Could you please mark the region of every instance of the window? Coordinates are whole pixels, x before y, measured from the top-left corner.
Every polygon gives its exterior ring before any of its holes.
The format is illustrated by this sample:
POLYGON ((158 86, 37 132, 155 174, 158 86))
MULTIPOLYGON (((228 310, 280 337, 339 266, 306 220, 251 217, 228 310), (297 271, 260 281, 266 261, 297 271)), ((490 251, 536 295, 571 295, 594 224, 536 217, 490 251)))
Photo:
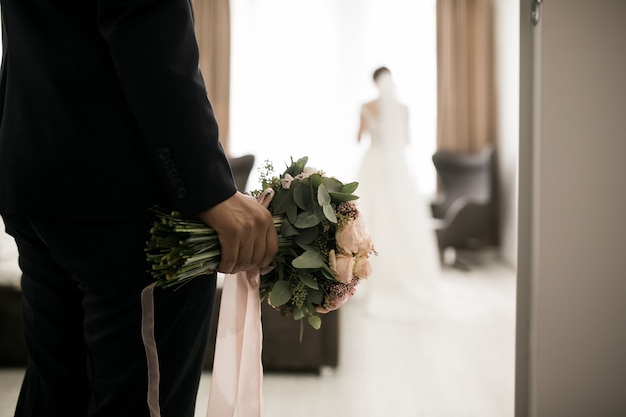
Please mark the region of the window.
MULTIPOLYGON (((288 162, 289 157, 310 156, 309 163, 347 181, 354 179, 365 145, 357 146, 356 139, 360 105, 377 96, 370 75, 377 66, 386 65, 391 69, 399 89, 400 98, 409 106, 410 114, 411 145, 407 152, 422 192, 431 195, 435 189, 435 172, 430 159, 436 145, 436 59, 435 0, 239 0, 231 0, 232 27, 231 151, 233 155, 252 153, 257 157, 257 165, 268 159, 275 163, 278 171, 282 170, 281 161, 288 162)), ((248 185, 255 189, 258 176, 254 169, 248 185)))

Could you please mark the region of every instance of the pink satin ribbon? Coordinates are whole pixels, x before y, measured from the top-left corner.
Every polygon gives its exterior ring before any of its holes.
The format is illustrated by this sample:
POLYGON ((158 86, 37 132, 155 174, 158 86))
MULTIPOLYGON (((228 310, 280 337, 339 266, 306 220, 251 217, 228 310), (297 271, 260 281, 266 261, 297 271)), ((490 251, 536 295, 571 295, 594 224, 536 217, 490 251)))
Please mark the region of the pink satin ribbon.
POLYGON ((261 357, 262 341, 261 308, 259 300, 259 289, 260 277, 258 269, 227 276, 224 280, 217 333, 215 352, 207 412, 207 417, 233 417, 236 408, 238 417, 261 417, 263 409, 262 387, 263 373, 261 357))
MULTIPOLYGON (((207 411, 207 417, 233 417, 236 408, 238 417, 261 417, 263 410, 262 386, 263 374, 261 351, 262 345, 261 307, 259 300, 259 291, 260 275, 258 269, 226 276, 222 292, 214 359, 207 411)), ((159 394, 160 375, 158 354, 154 334, 154 302, 153 293, 155 284, 150 284, 141 293, 142 311, 142 337, 147 357, 148 375, 148 384, 147 401, 151 417, 160 417, 159 394)))
MULTIPOLYGON (((233 417, 236 409, 238 417, 262 417, 263 405, 262 389, 263 373, 261 352, 262 344, 261 306, 259 299, 260 269, 255 269, 231 275, 227 275, 223 286, 216 341, 214 360, 207 411, 207 417, 233 417)), ((148 375, 148 384, 147 401, 151 417, 160 417, 159 394, 160 379, 158 354, 154 334, 154 301, 153 292, 156 284, 151 284, 141 292, 142 316, 142 337, 147 357, 148 375)), ((273 190, 267 189, 256 200, 267 208, 274 195, 273 190)))
POLYGON ((159 394, 159 385, 160 379, 158 355, 154 333, 154 299, 153 294, 156 282, 144 288, 141 294, 142 320, 142 337, 147 358, 148 376, 148 381, 147 402, 151 417, 160 417, 159 394))

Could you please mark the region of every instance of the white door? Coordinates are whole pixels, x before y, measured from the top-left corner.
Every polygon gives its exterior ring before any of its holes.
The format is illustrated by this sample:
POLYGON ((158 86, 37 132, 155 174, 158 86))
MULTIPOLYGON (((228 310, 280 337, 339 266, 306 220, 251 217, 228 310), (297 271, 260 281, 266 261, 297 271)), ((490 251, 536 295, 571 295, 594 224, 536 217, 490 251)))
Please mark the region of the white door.
POLYGON ((516 417, 580 417, 626 416, 626 0, 544 0, 539 7, 539 23, 534 27, 530 19, 534 0, 521 0, 520 138, 518 270, 518 309, 516 373, 516 417))

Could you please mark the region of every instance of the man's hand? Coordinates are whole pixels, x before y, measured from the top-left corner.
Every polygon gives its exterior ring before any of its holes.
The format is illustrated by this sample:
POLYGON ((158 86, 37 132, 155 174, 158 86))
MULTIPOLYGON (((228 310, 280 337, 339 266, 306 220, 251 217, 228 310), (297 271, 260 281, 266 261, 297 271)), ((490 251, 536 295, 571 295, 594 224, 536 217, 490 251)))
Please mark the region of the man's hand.
POLYGON ((217 232, 221 247, 221 259, 218 271, 231 274, 256 268, 261 268, 269 265, 278 251, 278 240, 270 212, 253 198, 238 192, 225 201, 200 214, 200 219, 217 232))

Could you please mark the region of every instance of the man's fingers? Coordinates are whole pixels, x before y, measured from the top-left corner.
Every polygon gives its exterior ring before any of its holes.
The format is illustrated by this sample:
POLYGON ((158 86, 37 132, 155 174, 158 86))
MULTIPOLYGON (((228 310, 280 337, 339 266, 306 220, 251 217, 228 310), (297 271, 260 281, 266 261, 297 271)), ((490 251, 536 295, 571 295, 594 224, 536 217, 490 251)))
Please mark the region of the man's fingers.
POLYGON ((220 263, 218 269, 219 272, 226 273, 230 274, 235 272, 237 260, 239 256, 239 249, 238 244, 234 245, 229 241, 223 241, 220 237, 220 250, 221 256, 220 263))
POLYGON ((265 237, 266 241, 265 242, 265 250, 263 258, 261 259, 260 264, 263 268, 271 264, 278 250, 278 240, 276 231, 272 228, 268 232, 265 237))
POLYGON ((278 246, 277 234, 274 228, 272 218, 267 209, 250 197, 237 193, 230 198, 211 209, 201 214, 202 220, 217 231, 221 247, 221 259, 218 271, 225 273, 233 273, 258 267, 263 267, 270 264, 277 252, 278 246))

